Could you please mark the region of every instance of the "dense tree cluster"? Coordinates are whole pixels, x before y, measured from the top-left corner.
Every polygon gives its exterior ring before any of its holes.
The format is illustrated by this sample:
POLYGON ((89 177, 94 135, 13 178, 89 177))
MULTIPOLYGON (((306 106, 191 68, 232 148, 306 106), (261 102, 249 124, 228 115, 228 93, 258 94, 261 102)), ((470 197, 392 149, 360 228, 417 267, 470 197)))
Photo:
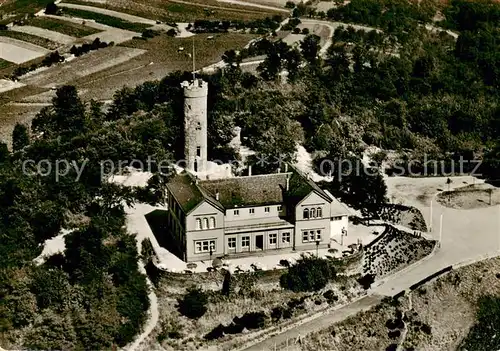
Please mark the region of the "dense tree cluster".
POLYGON ((86 43, 78 47, 74 45, 70 48, 70 53, 76 56, 77 57, 82 55, 91 51, 97 50, 101 48, 106 48, 109 44, 105 42, 100 42, 100 38, 96 38, 91 44, 86 43))

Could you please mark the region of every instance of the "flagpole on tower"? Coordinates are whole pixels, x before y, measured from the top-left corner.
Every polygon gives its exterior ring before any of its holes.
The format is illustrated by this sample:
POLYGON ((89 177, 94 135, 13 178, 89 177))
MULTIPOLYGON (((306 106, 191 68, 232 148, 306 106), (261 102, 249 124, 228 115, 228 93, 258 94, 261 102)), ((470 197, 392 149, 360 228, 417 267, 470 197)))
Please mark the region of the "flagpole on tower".
POLYGON ((196 72, 195 65, 195 44, 194 37, 193 35, 192 51, 192 55, 193 63, 192 61, 193 67, 193 69, 192 73, 193 77, 193 83, 195 80, 195 70, 196 72))

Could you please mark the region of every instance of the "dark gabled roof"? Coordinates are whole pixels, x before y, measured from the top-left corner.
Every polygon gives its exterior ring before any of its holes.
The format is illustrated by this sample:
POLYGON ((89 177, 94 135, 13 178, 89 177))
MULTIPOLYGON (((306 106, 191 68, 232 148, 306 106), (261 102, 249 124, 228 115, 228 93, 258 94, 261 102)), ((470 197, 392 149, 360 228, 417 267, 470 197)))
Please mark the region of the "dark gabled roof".
POLYGON ((311 180, 304 176, 296 169, 292 167, 292 172, 279 173, 201 181, 196 182, 193 176, 185 172, 176 176, 166 185, 186 215, 203 201, 207 201, 215 207, 221 210, 240 207, 259 206, 285 203, 295 206, 311 192, 315 192, 327 201, 332 202, 331 198, 311 180), (287 179, 289 177, 289 190, 285 192, 287 179))
POLYGON ((323 197, 326 201, 331 202, 331 198, 315 183, 310 179, 300 173, 296 168, 292 168, 291 177, 289 183, 289 190, 286 195, 286 200, 288 204, 295 206, 303 199, 312 192, 316 192, 319 196, 323 197))
POLYGON ((204 201, 206 201, 223 211, 221 204, 212 197, 206 191, 196 183, 196 180, 190 173, 184 172, 173 177, 167 184, 167 187, 179 204, 186 215, 199 204, 204 201))
POLYGON ((286 179, 291 173, 277 173, 273 174, 240 177, 202 181, 198 184, 204 189, 215 199, 217 191, 219 194, 219 201, 224 208, 232 208, 250 206, 258 206, 274 204, 280 204, 284 202, 284 196, 283 192, 286 186, 286 179))

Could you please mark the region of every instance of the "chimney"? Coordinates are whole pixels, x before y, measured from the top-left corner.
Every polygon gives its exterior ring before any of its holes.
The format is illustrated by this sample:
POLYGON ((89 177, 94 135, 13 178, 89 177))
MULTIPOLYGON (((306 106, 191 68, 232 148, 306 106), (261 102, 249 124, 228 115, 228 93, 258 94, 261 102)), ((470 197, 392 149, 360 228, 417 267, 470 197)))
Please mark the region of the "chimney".
POLYGON ((250 164, 248 167, 248 176, 252 176, 252 167, 250 164))
POLYGON ((278 165, 277 172, 278 173, 282 172, 281 171, 280 165, 279 167, 278 165))
POLYGON ((289 191, 289 176, 287 176, 286 179, 286 191, 289 191))
POLYGON ((289 172, 288 171, 288 163, 285 163, 285 173, 289 172))
POLYGON ((215 198, 218 202, 220 197, 219 191, 217 188, 215 195, 215 198))

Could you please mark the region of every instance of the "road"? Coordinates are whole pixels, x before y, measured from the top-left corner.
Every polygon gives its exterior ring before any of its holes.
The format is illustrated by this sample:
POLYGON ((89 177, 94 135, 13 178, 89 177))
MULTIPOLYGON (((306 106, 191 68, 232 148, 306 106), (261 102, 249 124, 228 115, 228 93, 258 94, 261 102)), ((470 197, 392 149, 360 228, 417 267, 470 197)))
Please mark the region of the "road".
MULTIPOLYGON (((321 330, 354 314, 374 306, 380 302, 381 296, 393 296, 407 289, 424 278, 450 265, 457 266, 500 255, 500 206, 491 207, 469 210, 461 210, 444 207, 435 201, 435 195, 439 188, 445 189, 446 177, 419 178, 411 179, 403 177, 387 178, 389 198, 393 193, 396 199, 405 199, 404 203, 418 208, 424 216, 430 216, 426 219, 428 226, 432 224, 433 231, 429 234, 436 240, 441 239, 441 244, 433 256, 419 262, 400 273, 387 277, 371 290, 368 297, 364 299, 322 316, 303 325, 274 336, 242 350, 274 350, 275 345, 279 345, 288 339, 296 339, 299 335, 304 336, 311 332, 321 330), (428 203, 422 202, 420 192, 424 188, 428 190, 435 188, 434 193, 428 194, 428 203), (439 233, 441 214, 443 219, 442 226, 442 236, 439 233), (430 217, 432 200, 432 218, 430 217)), ((472 177, 455 177, 451 189, 474 183, 472 177)), ((479 183, 479 179, 474 182, 479 183)))
POLYGON ((381 302, 383 297, 379 295, 369 295, 371 296, 366 296, 354 302, 344 306, 329 313, 320 318, 315 319, 300 325, 259 343, 244 349, 246 351, 280 350, 292 345, 295 344, 298 337, 302 337, 312 332, 324 329, 335 323, 339 322, 355 314, 369 309, 373 306, 381 302))

